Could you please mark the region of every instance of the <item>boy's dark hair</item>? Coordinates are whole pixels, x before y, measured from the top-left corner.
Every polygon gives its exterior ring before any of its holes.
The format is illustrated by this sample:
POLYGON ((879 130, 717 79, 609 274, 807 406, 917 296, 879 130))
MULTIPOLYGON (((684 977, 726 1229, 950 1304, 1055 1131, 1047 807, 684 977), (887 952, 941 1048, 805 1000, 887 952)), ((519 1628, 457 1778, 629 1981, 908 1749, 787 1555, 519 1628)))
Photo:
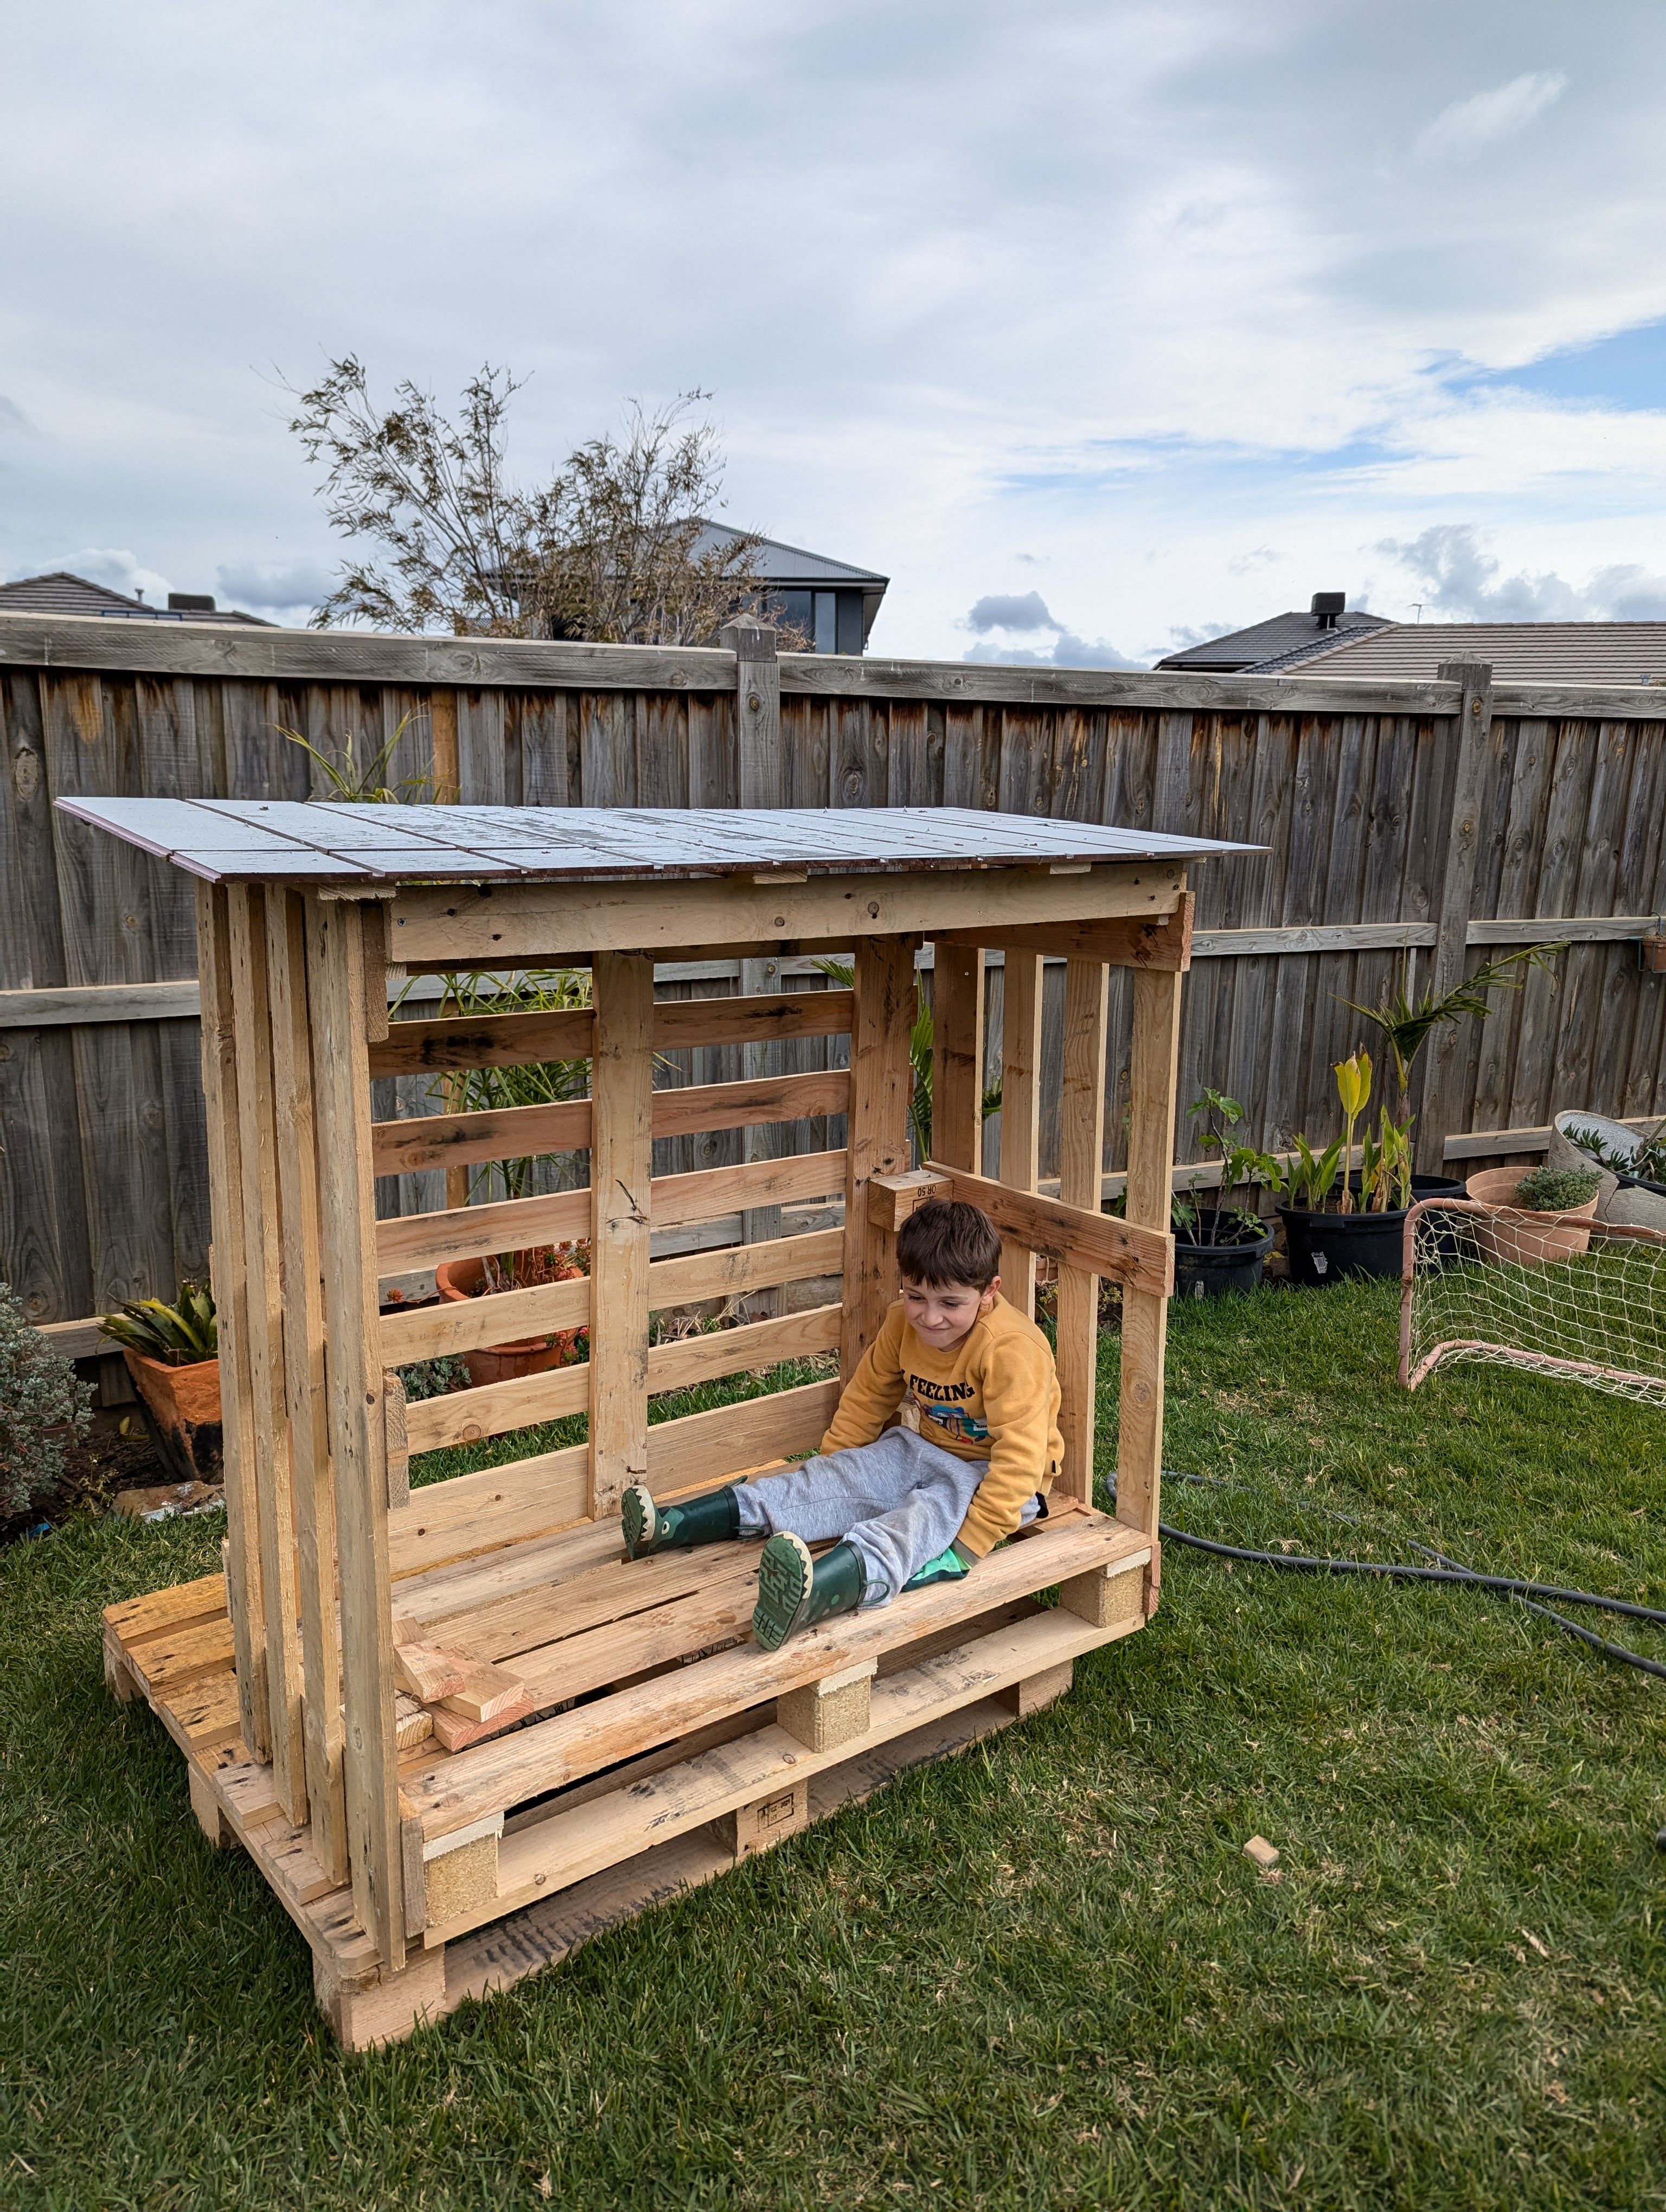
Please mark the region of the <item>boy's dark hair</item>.
POLYGON ((988 1215, 971 1204, 932 1200, 909 1215, 897 1232, 897 1256, 901 1275, 924 1286, 939 1289, 963 1285, 985 1291, 1000 1270, 1000 1237, 988 1215))

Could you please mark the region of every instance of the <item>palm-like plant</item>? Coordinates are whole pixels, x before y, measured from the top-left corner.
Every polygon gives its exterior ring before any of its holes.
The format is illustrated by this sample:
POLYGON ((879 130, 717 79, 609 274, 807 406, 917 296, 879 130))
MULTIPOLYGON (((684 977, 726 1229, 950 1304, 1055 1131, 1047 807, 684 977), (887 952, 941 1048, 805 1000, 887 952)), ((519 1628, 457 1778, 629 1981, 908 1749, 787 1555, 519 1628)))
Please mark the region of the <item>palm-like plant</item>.
MULTIPOLYGON (((921 978, 916 975, 916 1015, 909 1036, 911 1083, 909 1109, 909 1128, 916 1162, 922 1164, 932 1158, 934 1042, 934 1018, 921 978)), ((854 988, 854 970, 850 963, 819 957, 814 964, 828 977, 847 989, 854 988)), ((984 1090, 981 1101, 981 1116, 986 1121, 1000 1109, 1002 1091, 1000 1082, 984 1090)))
POLYGON ((403 717, 383 747, 368 764, 358 763, 350 735, 341 752, 325 754, 301 732, 279 726, 279 735, 301 749, 324 775, 334 800, 345 803, 419 803, 433 797, 435 780, 432 773, 404 778, 392 785, 384 781, 391 760, 415 717, 409 714, 403 717))
POLYGON ((1446 993, 1438 994, 1427 988, 1414 999, 1408 992, 1404 967, 1397 987, 1372 1006, 1349 1001, 1342 1002, 1372 1023, 1384 1039, 1394 1067, 1400 1106, 1405 1109, 1414 1062, 1435 1030, 1471 1015, 1485 1020, 1492 1012, 1488 994, 1499 988, 1521 989, 1528 974, 1535 969, 1550 975, 1552 958, 1567 946, 1566 939, 1524 947, 1487 962, 1446 993))

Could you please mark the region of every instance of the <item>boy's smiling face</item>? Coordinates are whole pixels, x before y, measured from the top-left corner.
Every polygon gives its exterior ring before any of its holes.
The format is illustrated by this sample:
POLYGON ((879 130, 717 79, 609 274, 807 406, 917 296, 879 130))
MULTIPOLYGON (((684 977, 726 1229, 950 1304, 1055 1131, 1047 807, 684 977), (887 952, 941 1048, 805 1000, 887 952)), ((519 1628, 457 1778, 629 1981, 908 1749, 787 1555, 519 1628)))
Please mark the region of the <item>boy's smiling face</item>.
POLYGON ((952 1349, 991 1309, 1000 1284, 998 1275, 984 1288, 968 1284, 927 1285, 903 1277, 901 1287, 906 1320, 920 1339, 939 1352, 952 1349))

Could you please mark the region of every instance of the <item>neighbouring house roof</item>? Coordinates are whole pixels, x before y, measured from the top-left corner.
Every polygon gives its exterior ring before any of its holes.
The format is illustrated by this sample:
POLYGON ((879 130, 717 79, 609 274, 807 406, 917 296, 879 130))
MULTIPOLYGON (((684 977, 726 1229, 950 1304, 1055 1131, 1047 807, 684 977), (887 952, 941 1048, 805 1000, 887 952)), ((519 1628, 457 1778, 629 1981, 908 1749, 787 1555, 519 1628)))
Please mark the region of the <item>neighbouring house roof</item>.
POLYGON ((1229 673, 1294 665, 1313 653, 1329 653, 1343 637, 1375 630, 1386 625, 1386 619, 1362 611, 1340 612, 1332 623, 1310 611, 1291 611, 1247 628, 1168 655, 1156 664, 1158 670, 1213 673, 1229 673))
MULTIPOLYGON (((757 571, 771 583, 783 588, 867 587, 883 593, 890 580, 889 577, 766 538, 762 540, 753 558, 757 571)), ((745 533, 727 526, 705 522, 696 548, 702 552, 739 541, 745 533)))
MULTIPOLYGON (((1497 681, 1633 684, 1666 677, 1666 621, 1645 622, 1420 623, 1381 624, 1365 635, 1335 635, 1332 643, 1304 658, 1295 673, 1346 678, 1426 680, 1434 678, 1440 664, 1455 659, 1490 663, 1497 681)), ((1273 672, 1272 665, 1263 662, 1245 672, 1273 672)))
POLYGON ((217 609, 212 596, 170 592, 167 606, 155 605, 67 572, 52 572, 0 585, 0 611, 234 624, 266 627, 274 625, 241 611, 217 609))

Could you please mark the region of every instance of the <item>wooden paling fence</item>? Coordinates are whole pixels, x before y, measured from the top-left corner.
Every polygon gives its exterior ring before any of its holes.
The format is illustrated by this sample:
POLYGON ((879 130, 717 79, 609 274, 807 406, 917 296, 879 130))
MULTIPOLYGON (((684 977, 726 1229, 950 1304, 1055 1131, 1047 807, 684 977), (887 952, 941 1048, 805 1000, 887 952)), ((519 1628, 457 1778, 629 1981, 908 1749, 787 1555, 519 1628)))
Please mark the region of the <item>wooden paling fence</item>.
MULTIPOLYGON (((52 810, 60 794, 295 799, 331 796, 293 733, 364 763, 398 732, 386 779, 424 778, 438 803, 580 806, 972 806, 1256 842, 1268 850, 1202 871, 1182 1048, 1182 1101, 1207 1083, 1246 1102, 1250 1137, 1270 1146, 1336 1130, 1331 1064, 1371 1035, 1347 1001, 1371 1001, 1404 969, 1444 988, 1487 950, 1566 939, 1556 973, 1499 998, 1492 1021, 1437 1034, 1420 1071, 1419 1166, 1455 1171, 1541 1149, 1552 1111, 1580 1105, 1631 1118, 1666 1113, 1666 975, 1643 969, 1636 949, 1666 909, 1666 691, 1500 684, 1467 665, 1426 684, 1116 673, 776 655, 769 633, 742 630, 721 649, 632 648, 0 616, 0 1274, 76 1353, 94 1348, 87 1316, 205 1271, 209 1229, 191 890, 178 872, 52 810)), ((656 1173, 723 1169, 775 1151, 812 1157, 842 1144, 840 1036, 705 1045, 694 1007, 739 990, 838 991, 813 963, 746 959, 662 967, 666 1082, 701 1085, 789 1073, 805 1079, 803 1118, 790 1126, 702 1133, 671 1104, 656 1125, 656 1173)), ((404 1022, 439 1014, 435 979, 418 978, 393 1024, 375 1107, 380 1120, 441 1112, 435 1066, 398 1042, 404 1022)), ((384 1142, 377 1203, 422 1255, 420 1215, 446 1207, 446 1169, 412 1140, 384 1142)), ((1048 969, 1042 1007, 1040 1174, 1058 1174, 1063 968, 1048 969)), ((1110 1072, 1104 1173, 1122 1170, 1128 1066, 1110 1072)), ((779 1206, 751 1207, 704 1232, 732 1242, 778 1234, 779 1206)), ((987 1036, 1000 1037, 1002 971, 992 967, 987 1036)), ((1128 1034, 1127 1007, 1112 1005, 1111 1034, 1128 1034)))

